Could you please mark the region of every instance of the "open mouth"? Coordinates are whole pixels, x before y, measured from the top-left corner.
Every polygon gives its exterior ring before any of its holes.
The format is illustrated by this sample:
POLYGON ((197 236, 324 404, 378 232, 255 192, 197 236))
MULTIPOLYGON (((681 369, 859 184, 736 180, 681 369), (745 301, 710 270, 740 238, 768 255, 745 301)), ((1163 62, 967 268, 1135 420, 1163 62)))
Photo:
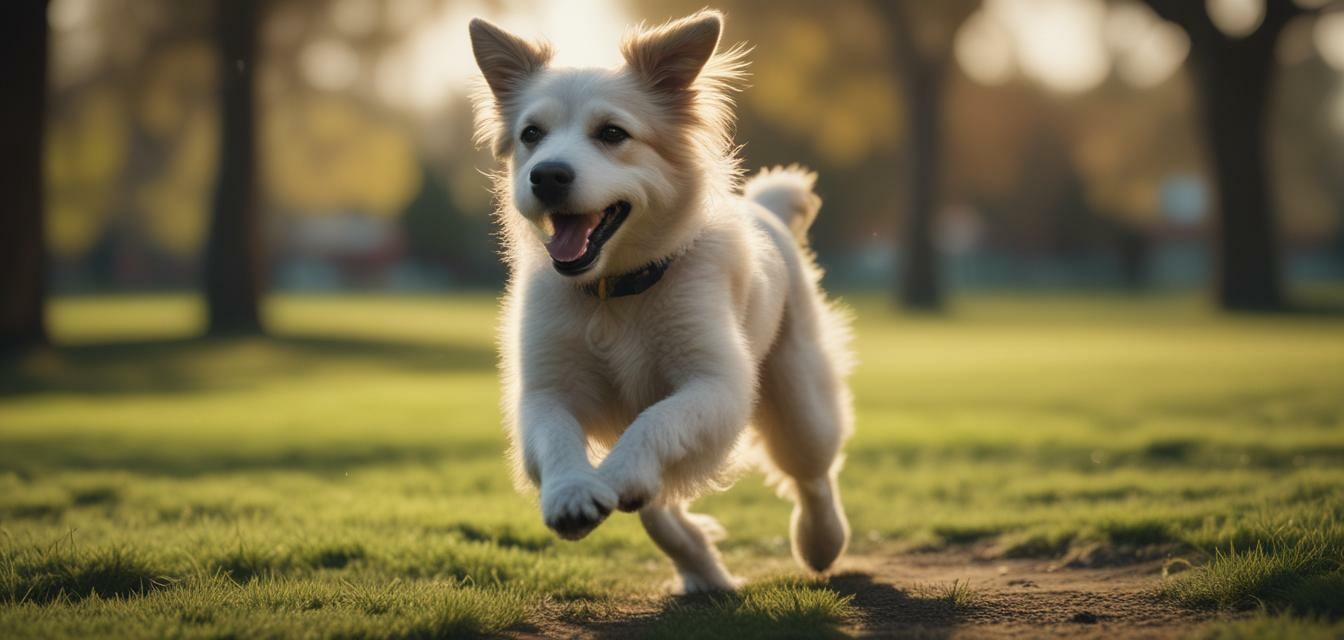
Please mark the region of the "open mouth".
POLYGON ((618 201, 608 206, 599 213, 581 213, 555 212, 548 214, 555 232, 546 245, 556 271, 567 276, 574 276, 584 273, 596 262, 603 246, 615 233, 629 214, 631 206, 628 202, 618 201))

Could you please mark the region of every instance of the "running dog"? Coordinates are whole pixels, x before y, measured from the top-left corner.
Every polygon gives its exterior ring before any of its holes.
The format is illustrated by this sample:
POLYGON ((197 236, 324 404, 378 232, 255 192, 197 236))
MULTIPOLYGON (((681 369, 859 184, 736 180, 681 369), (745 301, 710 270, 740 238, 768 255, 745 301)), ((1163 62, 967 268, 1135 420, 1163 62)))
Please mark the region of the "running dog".
POLYGON ((526 40, 478 18, 469 24, 471 44, 484 80, 474 94, 478 144, 490 146, 501 165, 494 182, 510 277, 502 309, 501 345, 504 406, 520 486, 538 488, 544 523, 566 540, 582 539, 616 509, 636 513, 652 539, 674 562, 683 592, 735 589, 739 581, 726 570, 713 543, 723 532, 711 518, 686 512, 691 499, 727 486, 747 463, 755 463, 794 505, 790 527, 793 554, 803 566, 821 573, 844 552, 850 534, 835 480, 852 423, 847 317, 827 301, 805 236, 822 203, 814 191, 815 175, 798 167, 767 169, 743 183, 732 135, 732 100, 746 69, 743 46, 718 51, 724 16, 708 10, 652 28, 635 29, 622 43, 623 64, 613 69, 556 68, 549 45, 526 40))

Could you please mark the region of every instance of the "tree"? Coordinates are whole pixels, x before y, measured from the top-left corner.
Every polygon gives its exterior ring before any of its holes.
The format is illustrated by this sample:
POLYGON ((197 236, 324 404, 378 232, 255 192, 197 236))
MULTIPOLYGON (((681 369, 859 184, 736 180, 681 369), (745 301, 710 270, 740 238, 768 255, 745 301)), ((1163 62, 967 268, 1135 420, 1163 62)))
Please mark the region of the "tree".
POLYGON ((260 23, 260 0, 216 0, 217 40, 220 59, 221 126, 218 175, 213 200, 205 263, 205 290, 209 333, 213 335, 260 333, 262 329, 259 306, 265 278, 264 246, 258 197, 257 138, 255 100, 257 41, 260 23))
POLYGON ((958 28, 980 3, 972 0, 946 0, 935 3, 909 0, 875 0, 874 5, 885 19, 892 41, 893 65, 898 71, 904 92, 907 140, 905 165, 907 194, 898 298, 906 308, 916 310, 937 310, 942 307, 944 295, 935 235, 935 220, 941 199, 944 102, 947 75, 953 67, 951 56, 952 43, 958 28))
POLYGON ((1205 128, 1205 144, 1213 172, 1218 213, 1212 245, 1215 258, 1215 297, 1220 306, 1229 310, 1276 310, 1285 307, 1272 189, 1267 168, 1266 122, 1276 68, 1276 48, 1280 33, 1303 10, 1291 0, 1265 0, 1263 20, 1253 32, 1241 37, 1223 33, 1209 15, 1206 3, 1189 0, 1145 0, 1157 14, 1183 28, 1192 43, 1189 60, 1196 85, 1196 93, 1205 128))
POLYGON ((17 353, 45 344, 47 339, 44 326, 45 242, 43 227, 43 137, 45 126, 46 80, 48 32, 46 0, 27 0, 4 3, 0 16, 0 31, 4 41, 0 48, 0 75, 5 97, 0 103, 0 204, 6 213, 3 219, 5 230, 0 235, 0 280, 3 284, 3 295, 0 299, 0 353, 17 353))

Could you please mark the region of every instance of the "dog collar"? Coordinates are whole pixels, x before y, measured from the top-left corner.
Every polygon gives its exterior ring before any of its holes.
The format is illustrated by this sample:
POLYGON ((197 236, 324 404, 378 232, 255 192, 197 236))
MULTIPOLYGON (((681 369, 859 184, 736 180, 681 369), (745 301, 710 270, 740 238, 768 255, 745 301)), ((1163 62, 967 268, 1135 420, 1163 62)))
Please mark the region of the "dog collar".
POLYGON ((648 290, 660 280, 672 262, 674 256, 669 256, 649 264, 635 271, 619 275, 604 277, 581 287, 585 292, 602 300, 638 294, 648 290))

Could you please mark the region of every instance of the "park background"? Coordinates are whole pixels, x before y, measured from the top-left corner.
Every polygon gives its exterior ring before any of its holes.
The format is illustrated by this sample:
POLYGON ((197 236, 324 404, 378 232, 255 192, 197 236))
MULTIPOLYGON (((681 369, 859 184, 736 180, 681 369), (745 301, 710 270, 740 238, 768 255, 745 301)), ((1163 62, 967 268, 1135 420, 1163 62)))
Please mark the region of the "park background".
MULTIPOLYGON (((578 546, 555 541, 527 498, 509 491, 494 383, 494 297, 504 282, 488 191, 489 152, 471 145, 469 18, 479 15, 557 46, 559 63, 613 65, 625 29, 695 11, 702 3, 656 0, 450 2, 441 0, 22 0, 4 6, 3 216, 0 323, 0 627, 19 635, 294 634, 392 636, 624 630, 882 630, 895 623, 850 582, 805 581, 787 567, 786 508, 751 477, 704 507, 728 526, 728 564, 764 585, 742 597, 691 603, 661 600, 654 588, 667 570, 630 518, 615 518, 578 546), (610 563, 638 569, 612 578, 610 563)), ((824 206, 811 238, 829 290, 856 311, 858 424, 844 486, 861 560, 948 552, 987 562, 1023 558, 1066 567, 1153 566, 1151 597, 1185 616, 1179 632, 1338 634, 1344 585, 1344 183, 1344 5, 1320 0, 746 1, 716 3, 728 15, 724 42, 752 44, 750 85, 736 98, 746 168, 798 162, 817 170, 824 206)), ((991 618, 1006 595, 948 574, 887 603, 936 634, 991 619, 1029 633, 1040 620, 991 618)))

